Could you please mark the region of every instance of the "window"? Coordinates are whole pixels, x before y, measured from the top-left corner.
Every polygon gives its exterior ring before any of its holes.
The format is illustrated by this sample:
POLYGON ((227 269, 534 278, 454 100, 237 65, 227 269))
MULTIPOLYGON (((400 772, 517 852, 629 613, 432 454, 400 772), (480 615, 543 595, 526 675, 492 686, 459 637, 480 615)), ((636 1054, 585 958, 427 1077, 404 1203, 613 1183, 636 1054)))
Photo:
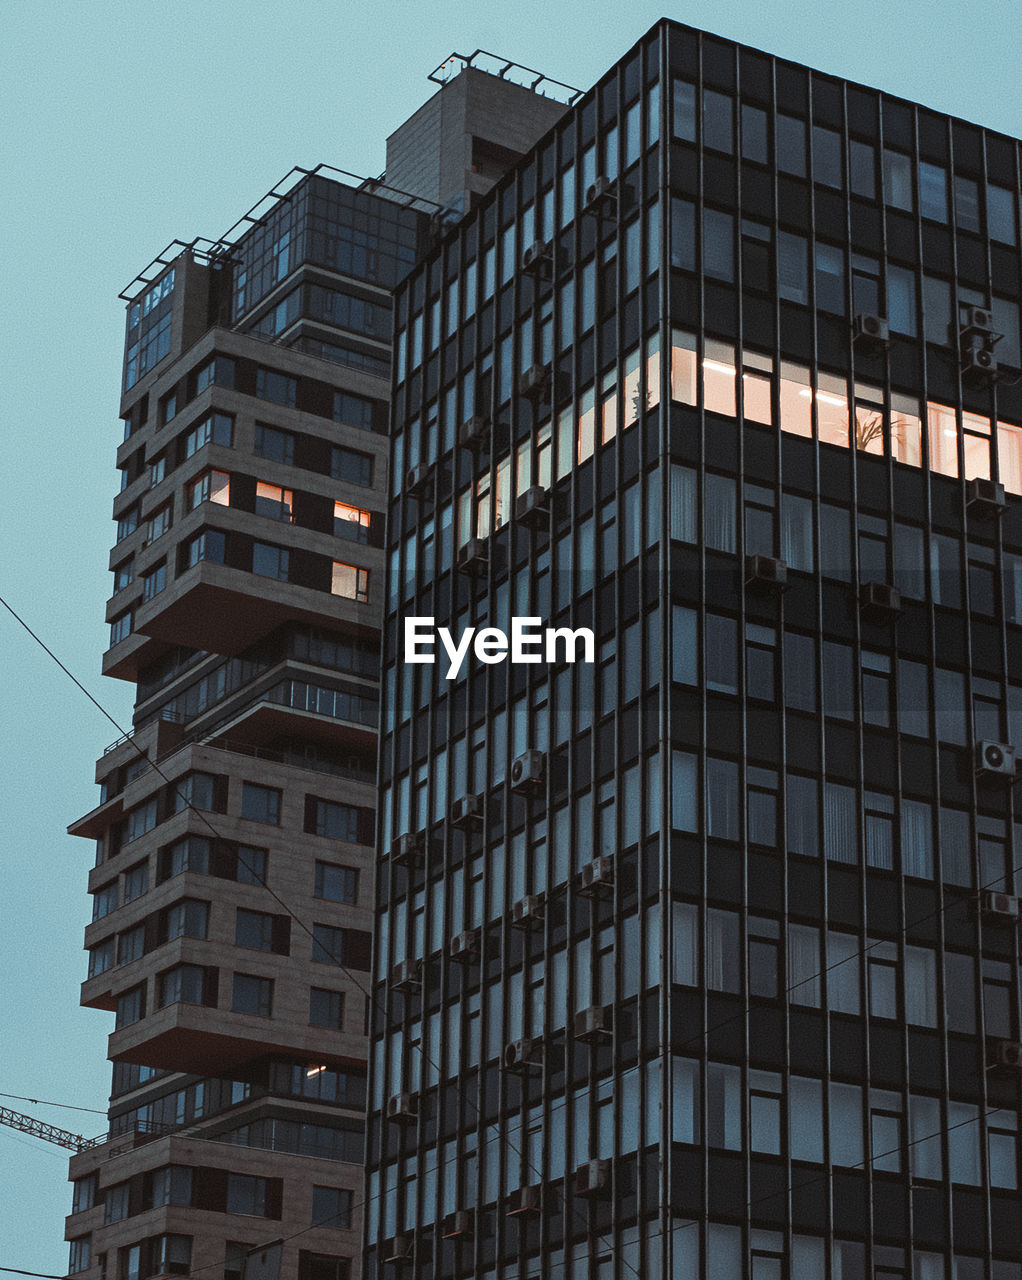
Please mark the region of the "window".
POLYGON ((211 413, 184 437, 184 459, 189 458, 206 445, 211 443, 229 447, 232 443, 233 419, 227 415, 219 413, 211 413))
POLYGON ((93 896, 93 907, 92 920, 98 920, 116 909, 118 904, 118 886, 116 880, 95 890, 93 896))
POLYGON ((275 788, 271 788, 248 782, 243 782, 241 816, 249 820, 279 826, 280 819, 281 791, 275 788))
POLYGON ((203 967, 191 964, 181 964, 160 975, 158 982, 158 1007, 162 1008, 175 1003, 186 1003, 198 1005, 206 1003, 206 972, 203 967))
POLYGON ((342 1229, 351 1229, 352 1194, 351 1190, 321 1186, 313 1186, 313 1196, 312 1219, 313 1224, 324 1225, 342 1229))
POLYGON ((89 958, 87 975, 90 979, 105 972, 113 966, 115 959, 115 939, 112 937, 89 949, 89 958))
POLYGON ((72 1274, 87 1270, 91 1264, 91 1234, 70 1241, 68 1271, 72 1274))
POLYGON ((235 360, 224 356, 217 356, 199 369, 196 375, 196 395, 200 394, 209 387, 214 385, 227 388, 233 388, 235 380, 235 360))
POLYGON ((292 433, 257 423, 255 427, 254 442, 254 452, 256 456, 290 465, 294 462, 295 438, 292 433))
POLYGON ((310 988, 309 1025, 336 1030, 341 1030, 343 1026, 344 996, 341 992, 318 988, 310 988))
POLYGON ((166 469, 166 457, 162 456, 150 464, 150 488, 154 488, 165 479, 166 469))
POLYGON ((360 811, 357 807, 336 802, 322 800, 314 797, 307 797, 306 810, 305 830, 313 834, 353 842, 359 842, 359 827, 360 811))
POLYGON ((73 1184, 73 1196, 72 1213, 82 1212, 94 1206, 97 1182, 97 1174, 93 1173, 84 1177, 76 1179, 73 1184))
POLYGON ((141 896, 147 891, 148 883, 148 866, 146 862, 142 862, 126 870, 124 877, 124 903, 130 902, 141 896))
POLYGON ((116 541, 119 542, 131 534, 137 528, 139 511, 137 506, 131 508, 118 519, 116 534, 116 541))
POLYGON ((350 1272, 350 1259, 344 1257, 314 1253, 302 1249, 299 1253, 298 1280, 349 1280, 350 1272))
POLYGON ((331 477, 362 487, 370 487, 373 481, 373 458, 369 455, 345 448, 336 447, 331 450, 331 477))
POLYGON ((114 569, 114 580, 113 589, 115 593, 124 589, 132 583, 134 579, 134 561, 132 557, 123 562, 114 569))
POLYGON ((154 1238, 152 1246, 152 1264, 155 1272, 160 1273, 188 1275, 190 1269, 192 1237, 179 1234, 168 1234, 154 1238))
POLYGON ((373 401, 346 391, 335 390, 333 397, 333 420, 339 422, 366 430, 373 430, 373 401))
POLYGON ((153 543, 170 530, 172 522, 172 504, 168 503, 150 516, 148 526, 147 543, 153 543))
POLYGON ((297 396, 297 379, 284 374, 260 367, 257 371, 256 392, 257 397, 289 407, 295 407, 297 396))
POLYGON ((202 772, 193 772, 178 781, 173 787, 171 795, 172 812, 179 812, 187 808, 192 808, 211 811, 222 811, 223 806, 218 795, 217 776, 202 772))
POLYGON ((189 541, 186 548, 186 560, 185 567, 189 568, 201 562, 206 561, 213 563, 224 563, 226 546, 226 539, 224 533, 216 530, 206 530, 189 541))
POLYGON ((134 928, 118 935, 117 942, 117 964, 122 965, 130 963, 140 958, 144 954, 145 946, 145 924, 140 924, 134 928))
POLYGON ((168 940, 180 937, 206 938, 208 930, 209 903, 201 900, 183 899, 167 909, 164 915, 166 936, 168 940))
POLYGON ((288 581, 290 555, 289 550, 275 545, 256 542, 253 546, 252 555, 252 572, 257 575, 284 581, 288 581))
POLYGON ((238 908, 236 914, 235 945, 260 951, 287 954, 289 950, 290 920, 285 916, 277 916, 267 913, 238 908))
POLYGON ((130 842, 150 831, 157 825, 158 813, 157 799, 154 797, 129 811, 124 823, 123 838, 125 843, 130 842))
POLYGON ((235 867, 235 879, 240 883, 246 883, 264 885, 266 881, 267 867, 267 850, 244 845, 239 845, 236 852, 235 867))
POLYGON ((121 614, 110 623, 110 646, 112 647, 128 637, 132 631, 132 613, 130 610, 121 614))
POLYGON ((358 871, 353 868, 317 860, 315 870, 315 897, 326 900, 352 904, 357 903, 358 889, 358 871))
POLYGON ((333 528, 335 536, 348 540, 363 543, 368 541, 372 512, 335 500, 333 528))
MULTIPOLYGON (((273 981, 267 978, 240 973, 233 974, 232 1011, 270 1018, 272 1011, 273 981)), ((227 1211, 244 1212, 244 1210, 231 1210, 229 1205, 227 1211)))
POLYGON ((115 1017, 115 1031, 137 1022, 145 1016, 145 985, 141 984, 121 994, 117 1001, 115 1017))
POLYGON ((166 581, 166 562, 164 561, 146 573, 143 577, 143 601, 149 601, 165 589, 166 581))
POLYGON ((338 562, 333 562, 331 592, 336 595, 364 603, 369 601, 369 570, 367 569, 338 562))
POLYGON ((354 969, 366 970, 370 967, 371 935, 362 931, 340 928, 323 924, 313 924, 312 958, 315 962, 340 965, 354 969))
POLYGON ((206 836, 185 836, 161 852, 159 879, 162 881, 187 871, 205 875, 210 874, 210 864, 211 842, 206 836))
POLYGON ((188 509, 193 510, 205 501, 228 506, 230 501, 230 474, 220 471, 211 470, 203 472, 188 488, 188 509))
POLYGON ((280 521, 289 522, 293 521, 293 492, 289 489, 263 482, 257 482, 256 489, 255 508, 256 514, 280 521))
POLYGON ((266 1216, 267 1204, 267 1179, 234 1173, 228 1173, 227 1177, 226 1212, 259 1216, 266 1216))

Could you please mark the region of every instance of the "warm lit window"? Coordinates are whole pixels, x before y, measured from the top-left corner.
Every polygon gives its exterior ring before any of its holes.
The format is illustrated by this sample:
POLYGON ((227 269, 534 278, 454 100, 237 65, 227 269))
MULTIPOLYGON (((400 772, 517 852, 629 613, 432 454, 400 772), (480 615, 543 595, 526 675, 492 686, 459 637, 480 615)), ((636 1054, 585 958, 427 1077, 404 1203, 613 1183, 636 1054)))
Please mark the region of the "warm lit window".
POLYGON ((1005 423, 998 422, 997 427, 997 444, 1000 481, 1008 492, 1022 495, 1022 428, 1005 423))
POLYGON ((293 492, 289 489, 263 482, 257 482, 255 505, 256 514, 280 521, 288 522, 292 521, 293 492))
POLYGON ((671 399, 680 403, 692 405, 697 404, 696 349, 696 335, 675 328, 672 332, 671 384, 671 399))
POLYGON ((704 404, 706 410, 734 418, 736 412, 735 387, 736 376, 734 347, 708 338, 705 342, 705 352, 702 364, 704 404))
POLYGON ((367 543, 371 519, 371 512, 336 500, 334 506, 334 535, 345 539, 363 543, 367 543))
POLYGON ((773 362, 770 357, 746 350, 743 354, 742 386, 743 398, 743 416, 745 420, 771 425, 773 420, 772 413, 772 378, 773 362))
POLYGON ((189 510, 194 509, 202 503, 207 501, 222 505, 229 506, 230 475, 221 471, 211 470, 203 473, 190 485, 188 492, 188 502, 189 510))
POLYGON ((365 603, 369 601, 369 570, 338 562, 333 562, 331 590, 332 594, 365 603))
POLYGON ((815 398, 817 414, 817 433, 820 441, 837 445, 845 448, 849 448, 849 412, 847 386, 845 379, 834 375, 819 373, 817 380, 817 388, 815 398))
POLYGON ((991 444, 990 440, 991 424, 989 418, 966 410, 962 413, 964 469, 964 478, 968 480, 978 477, 989 480, 991 474, 991 444))
POLYGON ((927 402, 927 415, 930 469, 941 474, 953 477, 958 477, 958 460, 956 414, 953 408, 934 402, 927 402))

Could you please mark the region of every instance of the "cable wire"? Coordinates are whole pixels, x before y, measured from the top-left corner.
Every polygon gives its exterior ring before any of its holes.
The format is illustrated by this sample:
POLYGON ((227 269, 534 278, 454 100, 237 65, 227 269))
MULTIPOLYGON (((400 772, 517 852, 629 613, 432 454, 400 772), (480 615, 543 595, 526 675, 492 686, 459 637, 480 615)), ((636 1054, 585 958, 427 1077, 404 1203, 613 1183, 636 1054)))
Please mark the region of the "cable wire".
POLYGON ((18 1095, 0 1092, 0 1097, 30 1102, 36 1105, 42 1105, 86 1112, 107 1116, 108 1112, 104 1110, 44 1100, 18 1095))

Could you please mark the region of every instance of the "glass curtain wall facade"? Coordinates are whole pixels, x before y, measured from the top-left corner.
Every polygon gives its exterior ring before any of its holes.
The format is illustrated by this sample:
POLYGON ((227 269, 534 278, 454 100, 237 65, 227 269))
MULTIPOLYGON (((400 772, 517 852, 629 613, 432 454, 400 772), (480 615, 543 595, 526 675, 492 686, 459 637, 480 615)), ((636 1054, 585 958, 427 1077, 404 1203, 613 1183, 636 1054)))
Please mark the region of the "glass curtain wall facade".
POLYGON ((366 1221, 366 1273, 480 1277, 708 1276, 718 1280, 1020 1280, 1018 862, 1011 744, 1022 744, 1022 451, 1019 333, 1019 143, 964 122, 664 21, 611 70, 397 290, 366 1221), (594 663, 465 663, 459 676, 404 661, 404 618, 509 630, 512 615, 595 632, 594 663))

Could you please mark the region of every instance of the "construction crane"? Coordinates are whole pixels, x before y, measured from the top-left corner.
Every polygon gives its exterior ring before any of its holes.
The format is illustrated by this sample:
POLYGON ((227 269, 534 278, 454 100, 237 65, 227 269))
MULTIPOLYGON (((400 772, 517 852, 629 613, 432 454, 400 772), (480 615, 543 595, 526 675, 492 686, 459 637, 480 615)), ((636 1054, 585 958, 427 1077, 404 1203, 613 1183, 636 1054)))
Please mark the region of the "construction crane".
POLYGON ((24 1114, 0 1106, 0 1123, 18 1131, 23 1132, 79 1153, 99 1145, 106 1140, 106 1134, 93 1138, 87 1138, 83 1136, 43 1122, 24 1114))

